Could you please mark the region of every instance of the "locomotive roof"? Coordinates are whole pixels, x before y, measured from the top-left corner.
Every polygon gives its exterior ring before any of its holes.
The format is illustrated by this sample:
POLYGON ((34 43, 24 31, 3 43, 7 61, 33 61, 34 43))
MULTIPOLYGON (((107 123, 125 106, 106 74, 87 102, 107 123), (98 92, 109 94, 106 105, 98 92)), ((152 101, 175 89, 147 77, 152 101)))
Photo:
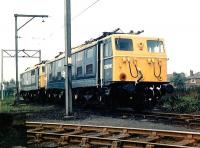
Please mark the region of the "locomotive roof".
POLYGON ((25 71, 20 74, 22 74, 26 73, 37 68, 39 66, 35 66, 31 67, 28 67, 25 71))
MULTIPOLYGON (((114 33, 112 34, 103 36, 103 37, 101 36, 95 39, 88 41, 87 41, 83 44, 72 48, 72 54, 78 52, 82 50, 90 47, 95 45, 100 41, 106 40, 107 39, 111 37, 135 37, 140 38, 153 39, 157 39, 162 41, 164 39, 153 37, 140 37, 136 34, 130 33, 114 33)), ((56 61, 65 57, 65 52, 63 52, 61 53, 60 51, 59 55, 58 55, 53 59, 47 62, 48 63, 52 63, 50 62, 56 61)))
POLYGON ((149 39, 154 39, 158 40, 157 39, 162 41, 163 40, 162 38, 150 37, 143 37, 136 35, 138 34, 126 33, 114 33, 116 34, 112 34, 110 35, 105 37, 98 40, 93 39, 95 40, 93 41, 94 40, 90 41, 86 41, 86 43, 73 48, 72 49, 72 53, 75 53, 82 50, 95 45, 96 43, 97 45, 97 42, 108 39, 108 38, 113 37, 128 37, 128 38, 132 37, 143 38, 151 40, 149 39))
POLYGON ((26 68, 26 70, 20 74, 23 74, 37 68, 42 65, 43 65, 48 61, 42 61, 42 62, 35 65, 31 67, 26 68))
MULTIPOLYGON (((108 36, 100 40, 95 41, 91 41, 90 43, 90 41, 86 41, 86 43, 75 47, 73 47, 71 52, 72 54, 76 52, 80 51, 86 48, 93 46, 98 42, 105 39, 109 38, 111 36, 108 36)), ((53 59, 47 62, 48 63, 50 63, 56 61, 65 57, 65 52, 63 52, 61 53, 60 51, 59 55, 58 55, 53 59)))

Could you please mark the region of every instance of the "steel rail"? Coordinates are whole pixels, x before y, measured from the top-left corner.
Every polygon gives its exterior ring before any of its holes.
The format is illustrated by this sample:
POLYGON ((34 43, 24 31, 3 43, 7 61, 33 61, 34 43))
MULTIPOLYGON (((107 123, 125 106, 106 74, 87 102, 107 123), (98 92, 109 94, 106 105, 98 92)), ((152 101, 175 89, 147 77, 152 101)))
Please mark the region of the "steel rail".
POLYGON ((200 147, 200 133, 190 132, 171 131, 163 130, 146 129, 138 128, 119 127, 105 126, 84 125, 74 124, 53 123, 35 122, 26 122, 27 132, 27 136, 30 143, 34 144, 41 143, 47 141, 52 141, 56 143, 60 146, 71 144, 79 144, 80 146, 87 147, 94 145, 107 146, 111 146, 112 148, 123 147, 150 147, 148 148, 155 147, 177 147, 181 148, 192 147, 200 147))
POLYGON ((184 114, 174 113, 170 113, 156 112, 152 112, 152 114, 158 114, 165 115, 174 116, 178 116, 186 118, 199 118, 200 120, 200 115, 194 114, 184 114))
POLYGON ((173 125, 173 123, 177 124, 181 124, 187 127, 188 128, 196 129, 200 129, 200 115, 188 114, 183 114, 171 113, 155 112, 150 112, 150 113, 134 114, 134 117, 139 117, 155 120, 165 120, 170 121, 173 125))

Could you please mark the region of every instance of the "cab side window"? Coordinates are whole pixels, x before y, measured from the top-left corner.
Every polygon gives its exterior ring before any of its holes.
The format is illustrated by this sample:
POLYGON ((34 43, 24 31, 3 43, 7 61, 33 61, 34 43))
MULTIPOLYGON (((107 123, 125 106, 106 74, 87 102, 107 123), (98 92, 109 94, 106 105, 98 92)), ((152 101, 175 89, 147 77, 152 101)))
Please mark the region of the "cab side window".
POLYGON ((35 75, 35 70, 31 70, 31 76, 35 75))
POLYGON ((45 66, 42 66, 42 72, 45 72, 45 66))
POLYGON ((96 46, 94 46, 87 48, 85 51, 85 72, 86 76, 90 76, 94 74, 94 66, 95 60, 94 62, 95 58, 94 59, 95 54, 96 46))
POLYGON ((48 71, 49 79, 51 82, 52 78, 52 63, 50 63, 47 65, 48 71))
POLYGON ((105 40, 103 45, 104 53, 104 58, 109 57, 113 56, 112 55, 112 48, 111 39, 106 39, 108 40, 105 40))
POLYGON ((76 54, 76 67, 77 65, 76 69, 76 73, 77 77, 82 77, 83 75, 83 57, 84 53, 85 52, 81 51, 77 53, 76 54))
POLYGON ((94 47, 91 47, 87 49, 86 52, 86 59, 88 59, 93 58, 94 54, 94 47))

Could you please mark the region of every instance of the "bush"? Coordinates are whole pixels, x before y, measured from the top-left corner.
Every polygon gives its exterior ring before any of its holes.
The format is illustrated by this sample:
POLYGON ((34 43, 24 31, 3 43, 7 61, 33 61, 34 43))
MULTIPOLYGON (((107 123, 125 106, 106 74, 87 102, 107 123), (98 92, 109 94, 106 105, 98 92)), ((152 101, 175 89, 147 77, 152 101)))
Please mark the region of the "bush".
POLYGON ((175 107, 177 112, 181 112, 182 113, 187 112, 191 113, 192 112, 198 111, 199 110, 198 103, 198 98, 194 96, 184 96, 184 98, 183 96, 179 102, 178 101, 175 107))
POLYGON ((170 111, 181 113, 188 113, 200 111, 200 88, 193 88, 189 89, 176 89, 172 96, 165 97, 164 102, 164 106, 165 110, 170 111))

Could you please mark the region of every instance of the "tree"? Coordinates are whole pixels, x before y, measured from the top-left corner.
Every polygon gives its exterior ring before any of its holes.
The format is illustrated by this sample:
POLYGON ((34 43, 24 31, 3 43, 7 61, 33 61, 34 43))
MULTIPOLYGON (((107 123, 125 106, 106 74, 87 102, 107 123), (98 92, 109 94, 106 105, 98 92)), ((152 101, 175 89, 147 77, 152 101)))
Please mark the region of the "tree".
POLYGON ((4 86, 4 95, 7 96, 12 96, 14 94, 15 90, 15 81, 16 80, 12 79, 9 81, 5 81, 3 82, 4 86))
POLYGON ((173 73, 173 75, 170 81, 172 82, 175 87, 180 88, 184 88, 185 86, 185 84, 186 78, 184 73, 173 73))
POLYGON ((12 78, 9 83, 11 84, 9 85, 15 85, 15 80, 12 78))

